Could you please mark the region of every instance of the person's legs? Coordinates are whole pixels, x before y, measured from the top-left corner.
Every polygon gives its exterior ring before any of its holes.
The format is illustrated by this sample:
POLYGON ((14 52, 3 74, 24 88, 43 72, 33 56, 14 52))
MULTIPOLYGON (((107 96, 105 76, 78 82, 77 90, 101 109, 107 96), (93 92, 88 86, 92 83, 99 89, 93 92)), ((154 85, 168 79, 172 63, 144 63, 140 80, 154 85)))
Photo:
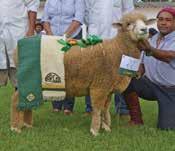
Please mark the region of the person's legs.
POLYGON ((92 109, 90 96, 85 96, 85 102, 86 106, 85 111, 88 113, 92 112, 92 109))
POLYGON ((3 86, 7 85, 8 79, 8 70, 0 70, 0 87, 3 86))
POLYGON ((157 94, 159 108, 158 113, 158 120, 157 127, 161 129, 175 129, 175 88, 164 88, 157 86, 155 86, 156 96, 157 94))
POLYGON ((14 67, 10 68, 9 69, 9 74, 8 72, 9 78, 9 79, 11 83, 13 86, 13 87, 17 88, 17 84, 16 71, 17 73, 16 68, 12 68, 14 67))
POLYGON ((136 93, 134 92, 132 92, 128 94, 125 98, 126 101, 128 106, 130 115, 130 119, 129 123, 132 124, 137 125, 141 125, 143 124, 142 115, 141 109, 140 106, 139 99, 136 93))
POLYGON ((116 112, 117 113, 121 115, 128 115, 129 113, 129 111, 126 103, 122 95, 117 93, 114 95, 115 110, 116 112))
POLYGON ((63 101, 64 107, 64 113, 67 115, 72 113, 73 111, 74 104, 75 98, 73 97, 69 98, 65 98, 64 103, 63 101))
POLYGON ((63 100, 62 101, 58 101, 54 100, 56 101, 52 101, 53 111, 57 112, 62 110, 63 100))
MULTIPOLYGON (((73 111, 74 104, 75 98, 73 97, 69 98, 65 98, 65 100, 63 102, 64 110, 64 114, 67 115, 71 114, 73 111)), ((82 30, 78 33, 79 34, 74 37, 73 38, 78 40, 82 38, 82 30)))
POLYGON ((148 80, 147 78, 143 77, 139 79, 137 79, 133 78, 127 89, 124 91, 122 95, 123 95, 126 102, 128 106, 131 118, 130 123, 138 125, 141 124, 143 124, 142 115, 140 107, 139 100, 138 96, 148 100, 156 100, 156 96, 154 91, 154 87, 153 83, 148 80))

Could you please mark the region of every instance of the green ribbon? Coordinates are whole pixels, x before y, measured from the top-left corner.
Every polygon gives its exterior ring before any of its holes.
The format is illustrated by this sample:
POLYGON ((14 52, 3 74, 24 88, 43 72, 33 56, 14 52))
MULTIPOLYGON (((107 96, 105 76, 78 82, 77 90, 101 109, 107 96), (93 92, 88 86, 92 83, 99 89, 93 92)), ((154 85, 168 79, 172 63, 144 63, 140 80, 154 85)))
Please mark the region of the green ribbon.
POLYGON ((94 45, 98 43, 101 43, 102 41, 103 40, 99 37, 95 35, 91 35, 89 36, 88 36, 86 40, 84 39, 82 39, 78 41, 78 45, 81 47, 86 47, 90 45, 94 45))
POLYGON ((65 52, 68 51, 72 46, 72 45, 66 41, 62 39, 60 39, 59 41, 58 39, 58 43, 62 44, 64 47, 60 50, 65 52))
MULTIPOLYGON (((81 47, 82 48, 86 48, 88 46, 92 45, 96 45, 97 43, 101 43, 103 40, 99 37, 95 35, 91 35, 86 38, 88 39, 83 39, 77 40, 77 45, 81 47)), ((62 44, 64 47, 60 50, 66 52, 73 46, 73 45, 66 41, 62 39, 61 39, 57 41, 59 42, 58 43, 62 44)))

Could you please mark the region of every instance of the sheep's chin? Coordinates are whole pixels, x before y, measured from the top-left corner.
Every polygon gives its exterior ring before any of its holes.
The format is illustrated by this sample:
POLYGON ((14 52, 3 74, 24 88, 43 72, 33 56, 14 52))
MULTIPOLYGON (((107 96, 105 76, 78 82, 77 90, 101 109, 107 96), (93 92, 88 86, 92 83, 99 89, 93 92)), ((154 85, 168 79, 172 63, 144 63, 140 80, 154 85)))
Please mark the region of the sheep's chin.
POLYGON ((136 41, 147 39, 148 38, 148 34, 136 34, 132 32, 130 32, 130 36, 132 40, 138 42, 136 41))
POLYGON ((140 34, 138 35, 137 36, 138 41, 139 40, 143 40, 148 38, 148 34, 140 34))

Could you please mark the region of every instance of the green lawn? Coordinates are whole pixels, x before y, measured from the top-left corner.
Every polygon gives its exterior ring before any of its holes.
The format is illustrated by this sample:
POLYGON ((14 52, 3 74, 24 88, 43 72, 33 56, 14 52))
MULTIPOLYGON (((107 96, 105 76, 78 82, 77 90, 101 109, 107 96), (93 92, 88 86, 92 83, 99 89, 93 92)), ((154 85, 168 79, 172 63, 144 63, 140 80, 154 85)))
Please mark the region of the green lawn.
POLYGON ((77 98, 75 106, 75 113, 71 116, 64 116, 63 113, 55 113, 51 112, 52 108, 50 102, 47 102, 37 110, 34 113, 34 129, 25 129, 21 134, 17 134, 9 130, 10 112, 10 100, 13 89, 9 86, 4 88, 0 88, 0 151, 65 151, 175 151, 175 131, 161 131, 156 129, 157 110, 157 106, 156 102, 152 102, 144 101, 141 102, 145 125, 140 127, 126 127, 126 121, 122 121, 115 115, 113 102, 111 106, 112 124, 112 132, 110 133, 105 132, 101 131, 100 135, 96 137, 91 136, 89 131, 90 123, 90 117, 84 117, 83 114, 85 106, 84 102, 84 98, 77 98))

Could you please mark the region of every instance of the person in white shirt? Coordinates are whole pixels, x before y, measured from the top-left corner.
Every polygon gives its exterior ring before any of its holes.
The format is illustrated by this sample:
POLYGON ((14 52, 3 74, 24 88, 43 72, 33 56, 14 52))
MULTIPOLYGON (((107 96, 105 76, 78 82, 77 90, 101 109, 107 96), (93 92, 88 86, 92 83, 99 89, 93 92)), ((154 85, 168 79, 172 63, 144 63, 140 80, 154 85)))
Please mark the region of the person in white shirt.
MULTIPOLYGON (((134 8, 134 4, 133 0, 113 0, 112 15, 112 23, 116 23, 117 22, 121 19, 123 15, 132 11, 136 8, 134 8)), ((113 37, 116 36, 117 32, 117 29, 112 26, 111 35, 109 36, 113 37)))
POLYGON ((85 12, 85 22, 88 28, 87 32, 89 36, 90 35, 97 35, 102 37, 100 38, 106 38, 104 39, 111 38, 110 35, 110 34, 112 23, 112 0, 105 0, 107 1, 101 0, 85 0, 85 7, 86 5, 85 12))
POLYGON ((117 29, 115 28, 113 28, 112 23, 118 22, 121 18, 123 14, 130 12, 134 10, 134 5, 133 0, 106 0, 108 1, 100 0, 85 0, 85 22, 88 28, 88 35, 97 35, 104 39, 106 39, 113 38, 117 33, 117 29))
POLYGON ((16 72, 15 65, 13 59, 13 54, 15 49, 17 45, 17 41, 25 36, 30 36, 34 35, 35 22, 36 18, 36 13, 39 6, 39 0, 1 0, 0 9, 0 87, 6 85, 9 79, 14 87, 17 87, 17 84, 15 76, 16 72))
MULTIPOLYGON (((30 36, 34 35, 34 31, 37 12, 37 10, 39 6, 39 0, 1 0, 0 3, 0 87, 6 85, 8 81, 9 78, 11 82, 16 91, 17 89, 16 70, 15 65, 13 59, 13 53, 17 46, 17 41, 22 38, 26 36, 30 36)), ((13 99, 12 103, 11 118, 11 130, 15 130, 17 129, 17 125, 19 125, 18 121, 19 111, 17 110, 15 101, 13 99)), ((33 113, 30 111, 26 110, 27 111, 24 111, 30 115, 33 113)), ((28 119, 26 118, 28 117, 24 116, 24 120, 28 119)))

